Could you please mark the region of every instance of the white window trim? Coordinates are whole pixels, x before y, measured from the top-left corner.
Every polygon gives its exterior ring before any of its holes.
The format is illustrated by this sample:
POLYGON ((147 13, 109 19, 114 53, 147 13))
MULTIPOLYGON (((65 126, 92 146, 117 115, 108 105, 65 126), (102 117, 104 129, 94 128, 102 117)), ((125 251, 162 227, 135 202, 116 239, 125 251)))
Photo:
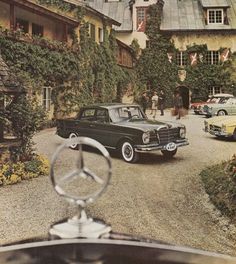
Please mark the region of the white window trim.
POLYGON ((223 9, 208 9, 207 12, 207 23, 212 25, 212 24, 224 24, 224 14, 223 9), (211 11, 215 11, 213 12, 220 11, 221 11, 222 22, 218 22, 218 23, 217 22, 213 22, 213 23, 209 21, 209 12, 211 11))
POLYGON ((100 36, 99 34, 99 41, 100 43, 104 42, 104 29, 102 28, 98 28, 100 36))
POLYGON ((179 54, 179 62, 181 63, 177 64, 179 67, 183 67, 186 66, 186 61, 184 57, 186 56, 185 51, 179 51, 178 56, 179 54))
POLYGON ((52 88, 50 87, 43 87, 42 90, 42 104, 43 108, 47 111, 50 111, 51 107, 51 96, 52 88), (46 98, 44 98, 44 89, 46 89, 46 98), (50 98, 49 95, 49 93, 50 94, 50 98), (50 93, 49 92, 50 90, 50 93))
POLYGON ((208 94, 210 95, 214 95, 220 93, 222 93, 222 88, 221 87, 217 87, 213 86, 208 89, 208 94))
POLYGON ((218 51, 211 51, 213 50, 209 51, 210 53, 210 64, 209 65, 217 65, 219 63, 220 59, 220 52, 218 51), (214 63, 214 55, 213 54, 214 52, 218 52, 218 59, 217 64, 214 63))

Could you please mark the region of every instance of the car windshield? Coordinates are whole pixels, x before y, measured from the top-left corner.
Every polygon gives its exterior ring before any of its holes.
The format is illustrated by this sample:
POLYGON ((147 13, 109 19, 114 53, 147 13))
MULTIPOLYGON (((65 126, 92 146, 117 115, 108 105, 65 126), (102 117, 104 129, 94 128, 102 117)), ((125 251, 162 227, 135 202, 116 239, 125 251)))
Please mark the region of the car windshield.
POLYGON ((110 113, 110 117, 113 123, 129 120, 143 120, 145 117, 141 110, 140 110, 139 106, 123 106, 125 107, 120 107, 114 108, 109 111, 110 113))

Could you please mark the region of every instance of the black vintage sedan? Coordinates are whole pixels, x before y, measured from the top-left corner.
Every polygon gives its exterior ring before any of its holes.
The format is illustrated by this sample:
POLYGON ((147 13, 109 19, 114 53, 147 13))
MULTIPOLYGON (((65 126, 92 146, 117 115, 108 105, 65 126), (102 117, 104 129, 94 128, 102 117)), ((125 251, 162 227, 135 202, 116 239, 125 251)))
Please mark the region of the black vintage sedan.
MULTIPOLYGON (((189 144, 186 138, 186 129, 184 125, 173 122, 162 122, 154 120, 149 120, 138 105, 132 104, 102 104, 98 105, 94 105, 81 108, 79 114, 74 118, 61 120, 57 120, 57 134, 64 138, 73 138, 79 136, 84 136, 92 138, 103 144, 106 148, 120 151, 122 158, 127 162, 135 162, 138 160, 140 152, 147 152, 160 150, 165 156, 170 157, 175 155, 178 147, 185 146, 189 144)), ((73 145, 70 147, 76 149, 77 145, 73 145)))

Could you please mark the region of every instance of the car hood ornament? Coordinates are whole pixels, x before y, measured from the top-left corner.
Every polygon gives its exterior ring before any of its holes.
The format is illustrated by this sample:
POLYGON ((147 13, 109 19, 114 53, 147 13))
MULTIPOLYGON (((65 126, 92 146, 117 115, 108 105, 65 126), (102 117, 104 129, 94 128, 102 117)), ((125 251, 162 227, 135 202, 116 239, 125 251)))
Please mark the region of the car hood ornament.
MULTIPOLYGON (((52 158, 50 172, 51 181, 56 192, 70 203, 78 205, 78 214, 72 218, 63 223, 59 223, 52 226, 48 233, 52 236, 57 236, 61 238, 98 238, 107 234, 111 231, 111 227, 100 221, 95 221, 91 218, 88 218, 85 211, 85 207, 99 198, 106 189, 109 183, 112 174, 111 165, 111 159, 109 154, 105 147, 95 140, 85 137, 79 137, 67 140, 61 145, 57 149, 52 158), (83 145, 92 147, 98 150, 105 160, 107 168, 103 177, 98 176, 94 171, 86 166, 82 148, 83 145), (77 145, 80 150, 76 153, 75 151, 76 160, 75 167, 67 174, 62 176, 56 177, 55 173, 56 161, 58 161, 60 156, 64 150, 68 149, 73 144, 77 145), (75 194, 66 187, 70 185, 78 189, 83 187, 79 185, 74 186, 74 182, 78 182, 81 178, 88 182, 88 180, 93 181, 96 186, 95 190, 87 194, 75 194)), ((96 165, 96 161, 92 163, 96 165)))

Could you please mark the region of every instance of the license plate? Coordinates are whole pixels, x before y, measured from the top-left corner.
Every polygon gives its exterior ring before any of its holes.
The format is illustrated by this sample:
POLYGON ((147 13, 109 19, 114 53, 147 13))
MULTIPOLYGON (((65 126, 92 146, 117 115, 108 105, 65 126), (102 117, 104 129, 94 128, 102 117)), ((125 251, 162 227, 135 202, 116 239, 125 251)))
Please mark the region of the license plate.
POLYGON ((175 143, 173 142, 171 142, 166 145, 166 150, 168 151, 172 151, 176 149, 177 147, 175 143))

